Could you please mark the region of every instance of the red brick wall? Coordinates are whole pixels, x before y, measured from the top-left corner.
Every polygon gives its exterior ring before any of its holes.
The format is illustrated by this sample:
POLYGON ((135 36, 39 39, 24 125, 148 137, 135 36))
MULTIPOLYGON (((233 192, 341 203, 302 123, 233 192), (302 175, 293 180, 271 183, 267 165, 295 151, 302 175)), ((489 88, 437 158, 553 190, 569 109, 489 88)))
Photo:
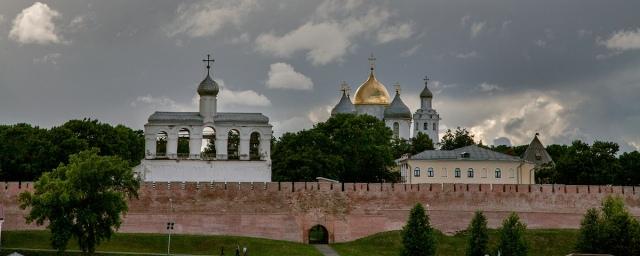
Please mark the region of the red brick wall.
MULTIPOLYGON (((331 242, 349 241, 379 232, 400 229, 404 224, 410 209, 417 201, 427 206, 432 224, 443 232, 452 232, 466 228, 475 210, 485 211, 490 227, 498 227, 505 216, 512 212, 517 212, 530 228, 577 228, 586 209, 598 206, 605 196, 613 194, 623 197, 633 216, 640 217, 640 187, 575 186, 563 185, 525 185, 431 184, 383 184, 349 183, 339 184, 310 182, 282 183, 175 183, 146 183, 142 185, 139 200, 130 201, 130 209, 120 230, 124 232, 155 233, 165 233, 166 222, 173 217, 175 221, 175 232, 193 234, 218 234, 261 237, 304 242, 311 227, 318 224, 325 226, 330 233, 329 238, 331 242), (170 211, 170 198, 175 211, 170 211)), ((23 217, 24 212, 17 207, 17 196, 20 192, 32 189, 32 183, 6 183, 0 189, 0 202, 4 206, 5 221, 4 230, 19 230, 43 228, 25 224, 23 217)))

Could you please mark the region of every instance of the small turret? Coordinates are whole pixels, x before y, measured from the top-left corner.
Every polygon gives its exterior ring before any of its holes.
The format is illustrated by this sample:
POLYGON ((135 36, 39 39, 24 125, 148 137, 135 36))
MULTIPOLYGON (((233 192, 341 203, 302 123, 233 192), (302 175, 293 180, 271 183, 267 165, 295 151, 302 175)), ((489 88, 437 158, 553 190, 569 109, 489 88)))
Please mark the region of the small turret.
POLYGON ((424 88, 420 94, 421 104, 421 109, 428 110, 428 109, 432 109, 432 103, 433 95, 431 91, 429 90, 428 85, 429 78, 427 77, 424 78, 425 84, 424 88))
POLYGON ((199 104, 199 109, 200 115, 204 118, 204 122, 213 122, 213 116, 215 116, 217 112, 217 96, 219 92, 219 85, 211 78, 210 71, 211 67, 210 63, 214 62, 214 60, 210 58, 210 55, 207 55, 207 59, 202 60, 207 63, 207 74, 203 81, 199 85, 197 91, 200 97, 199 104))

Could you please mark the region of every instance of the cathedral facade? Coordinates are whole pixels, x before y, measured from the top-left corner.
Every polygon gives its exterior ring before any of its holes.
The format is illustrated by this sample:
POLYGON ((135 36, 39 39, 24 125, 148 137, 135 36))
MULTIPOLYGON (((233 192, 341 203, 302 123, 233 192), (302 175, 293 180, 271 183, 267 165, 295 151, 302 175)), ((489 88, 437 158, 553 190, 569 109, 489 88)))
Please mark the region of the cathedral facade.
POLYGON ((395 138, 409 139, 416 136, 420 133, 427 134, 432 141, 436 144, 440 141, 438 133, 440 116, 432 106, 433 95, 428 86, 428 79, 425 78, 425 83, 424 88, 419 96, 421 104, 420 108, 412 115, 411 111, 402 100, 400 94, 400 87, 397 83, 395 86, 395 95, 392 101, 384 84, 378 81, 375 74, 374 56, 369 58, 370 64, 370 72, 368 78, 357 89, 353 101, 352 101, 348 92, 348 86, 343 81, 342 88, 342 96, 338 103, 331 111, 332 116, 340 113, 359 114, 367 114, 375 117, 385 122, 386 126, 392 130, 395 138), (412 124, 414 128, 411 134, 412 124))

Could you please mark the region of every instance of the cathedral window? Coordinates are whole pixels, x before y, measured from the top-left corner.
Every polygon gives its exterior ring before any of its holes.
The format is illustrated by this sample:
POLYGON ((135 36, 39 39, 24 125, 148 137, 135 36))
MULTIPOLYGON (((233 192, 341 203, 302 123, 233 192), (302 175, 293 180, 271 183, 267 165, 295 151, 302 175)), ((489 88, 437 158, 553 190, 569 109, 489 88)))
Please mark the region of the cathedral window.
POLYGON ((420 175, 420 168, 418 167, 417 166, 414 170, 414 177, 419 177, 420 175))
POLYGON ((181 128, 178 133, 178 137, 177 154, 178 158, 188 158, 190 155, 190 131, 185 128, 181 128))
POLYGON ((393 133, 395 139, 399 138, 399 124, 398 122, 394 122, 393 125, 393 133))
POLYGON ((431 168, 428 168, 428 177, 434 177, 434 172, 433 168, 429 167, 431 168))
POLYGON ((436 131, 436 123, 431 124, 433 125, 433 130, 436 131))
POLYGON ((496 168, 495 173, 495 178, 499 178, 497 179, 501 178, 501 170, 498 168, 496 168))
POLYGON ((473 178, 474 176, 474 172, 473 168, 469 168, 467 174, 468 178, 473 178))
POLYGON ((261 144, 260 137, 260 133, 256 132, 252 132, 250 136, 250 160, 259 160, 261 159, 260 148, 260 142, 261 144))
POLYGON ((231 160, 235 160, 239 159, 239 142, 240 144, 239 131, 237 130, 234 129, 230 130, 228 134, 227 149, 227 159, 231 160))
POLYGON ((454 170, 455 176, 456 178, 460 178, 461 176, 461 172, 460 168, 455 168, 455 172, 454 170))
POLYGON ((428 130, 428 124, 426 121, 423 126, 423 130, 428 130))

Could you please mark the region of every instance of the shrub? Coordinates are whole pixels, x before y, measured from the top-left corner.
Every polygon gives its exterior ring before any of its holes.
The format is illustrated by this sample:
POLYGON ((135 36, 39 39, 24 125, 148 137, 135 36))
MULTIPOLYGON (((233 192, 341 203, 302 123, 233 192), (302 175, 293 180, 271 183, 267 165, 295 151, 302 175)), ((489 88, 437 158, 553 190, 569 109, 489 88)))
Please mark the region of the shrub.
POLYGON ((425 212, 424 207, 418 202, 412 209, 408 220, 402 231, 402 238, 403 248, 401 254, 403 256, 428 256, 435 255, 436 249, 436 243, 433 230, 430 225, 428 216, 425 212))
POLYGON ((527 255, 528 247, 527 243, 524 237, 524 234, 526 230, 526 225, 519 221, 519 217, 516 213, 512 213, 510 216, 503 221, 503 224, 500 230, 500 240, 498 250, 502 256, 523 256, 527 255))
POLYGON ((488 241, 489 239, 487 225, 487 219, 481 211, 476 211, 472 220, 468 228, 469 233, 470 232, 469 236, 468 245, 466 253, 467 256, 484 256, 488 252, 487 247, 488 241))

